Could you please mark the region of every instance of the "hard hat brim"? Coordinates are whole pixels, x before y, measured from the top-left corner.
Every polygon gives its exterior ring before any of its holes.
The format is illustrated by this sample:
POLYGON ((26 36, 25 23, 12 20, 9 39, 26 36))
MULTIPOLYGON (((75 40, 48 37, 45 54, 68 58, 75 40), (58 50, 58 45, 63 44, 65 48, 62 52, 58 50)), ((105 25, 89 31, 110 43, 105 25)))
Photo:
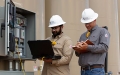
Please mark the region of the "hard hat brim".
POLYGON ((89 19, 90 20, 86 20, 82 18, 81 17, 81 22, 84 23, 89 23, 95 20, 96 18, 97 20, 98 15, 99 14, 95 13, 93 18, 89 19))
POLYGON ((67 22, 62 22, 62 23, 51 25, 47 26, 49 27, 53 27, 61 25, 66 23, 67 22))

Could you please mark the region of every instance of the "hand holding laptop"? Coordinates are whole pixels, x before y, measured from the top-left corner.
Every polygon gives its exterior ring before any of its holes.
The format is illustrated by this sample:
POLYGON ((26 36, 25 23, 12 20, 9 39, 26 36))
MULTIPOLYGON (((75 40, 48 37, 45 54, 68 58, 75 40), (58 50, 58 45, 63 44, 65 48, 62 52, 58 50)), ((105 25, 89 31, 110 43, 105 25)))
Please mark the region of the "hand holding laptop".
POLYGON ((52 59, 43 59, 43 61, 48 63, 52 63, 52 59))

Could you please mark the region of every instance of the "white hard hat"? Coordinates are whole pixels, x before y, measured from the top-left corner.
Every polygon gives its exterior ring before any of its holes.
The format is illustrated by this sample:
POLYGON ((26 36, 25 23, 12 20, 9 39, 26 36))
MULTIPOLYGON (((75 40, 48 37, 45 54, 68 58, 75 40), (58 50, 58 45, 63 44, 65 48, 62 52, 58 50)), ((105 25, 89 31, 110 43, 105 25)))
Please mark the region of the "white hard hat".
POLYGON ((61 25, 67 23, 65 22, 64 22, 62 18, 58 15, 53 15, 50 20, 48 28, 49 27, 53 27, 61 25))
POLYGON ((81 22, 84 23, 89 23, 95 20, 96 18, 97 20, 98 14, 94 12, 91 8, 89 8, 85 9, 82 13, 82 15, 81 22))

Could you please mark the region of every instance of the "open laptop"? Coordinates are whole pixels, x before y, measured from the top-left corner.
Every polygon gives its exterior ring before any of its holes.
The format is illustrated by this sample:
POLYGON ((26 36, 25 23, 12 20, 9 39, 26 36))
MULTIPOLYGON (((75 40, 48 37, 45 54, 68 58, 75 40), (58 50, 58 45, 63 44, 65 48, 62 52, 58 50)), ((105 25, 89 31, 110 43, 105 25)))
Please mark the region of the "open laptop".
POLYGON ((28 43, 31 53, 33 57, 33 59, 45 57, 47 59, 53 59, 54 60, 59 59, 62 57, 60 56, 54 56, 54 53, 51 42, 50 40, 29 40, 28 43))

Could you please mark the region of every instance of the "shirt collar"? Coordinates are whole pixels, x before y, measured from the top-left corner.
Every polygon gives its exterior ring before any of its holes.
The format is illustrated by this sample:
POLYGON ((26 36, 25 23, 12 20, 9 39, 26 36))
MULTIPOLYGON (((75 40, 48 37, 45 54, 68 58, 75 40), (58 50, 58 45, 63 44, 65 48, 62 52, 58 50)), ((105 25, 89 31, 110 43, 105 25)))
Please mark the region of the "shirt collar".
POLYGON ((93 31, 97 29, 98 27, 98 25, 97 25, 90 30, 93 31))

